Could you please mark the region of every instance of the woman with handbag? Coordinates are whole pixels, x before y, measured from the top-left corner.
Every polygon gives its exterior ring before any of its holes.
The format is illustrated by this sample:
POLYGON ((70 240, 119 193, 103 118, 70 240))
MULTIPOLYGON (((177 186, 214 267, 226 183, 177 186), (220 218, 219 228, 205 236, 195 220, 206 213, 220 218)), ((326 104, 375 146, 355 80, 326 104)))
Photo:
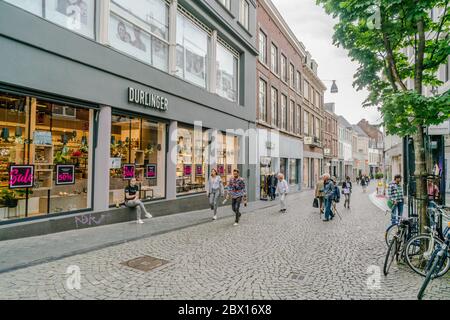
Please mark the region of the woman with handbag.
POLYGON ((342 193, 343 193, 345 198, 344 207, 350 209, 350 199, 352 191, 352 182, 350 181, 350 177, 347 176, 342 186, 342 193))

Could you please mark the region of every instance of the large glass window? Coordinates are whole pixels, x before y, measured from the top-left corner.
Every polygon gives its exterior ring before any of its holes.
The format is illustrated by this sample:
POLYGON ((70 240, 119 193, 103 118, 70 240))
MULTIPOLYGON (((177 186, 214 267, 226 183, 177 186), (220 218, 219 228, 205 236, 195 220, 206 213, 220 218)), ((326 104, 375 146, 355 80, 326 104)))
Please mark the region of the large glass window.
POLYGON ((272 126, 278 126, 278 90, 272 87, 271 90, 271 122, 272 126))
POLYGON ((249 3, 245 0, 240 0, 240 9, 239 22, 247 29, 249 29, 249 3))
POLYGON ((208 175, 207 157, 208 135, 207 131, 198 130, 194 130, 194 128, 186 126, 179 126, 177 129, 177 159, 176 182, 177 194, 185 194, 203 192, 206 190, 206 178, 208 175))
POLYGON ((267 122, 267 84, 264 80, 260 79, 259 84, 259 119, 265 122, 267 122))
POLYGON ((287 98, 286 96, 282 94, 281 97, 281 127, 283 130, 287 130, 287 113, 288 115, 287 108, 287 98))
POLYGON ((163 0, 139 0, 135 1, 117 0, 111 0, 111 12, 109 26, 109 41, 110 45, 119 50, 137 58, 157 68, 167 72, 168 68, 168 6, 163 0))
POLYGON ((238 139, 236 136, 228 135, 218 131, 214 132, 215 138, 212 147, 215 154, 215 161, 210 161, 211 168, 216 168, 218 173, 222 178, 224 185, 226 185, 229 180, 233 175, 233 171, 238 168, 238 156, 239 154, 238 139))
POLYGON ((0 144, 0 220, 39 216, 49 214, 83 210, 91 207, 91 199, 90 192, 92 168, 92 128, 94 111, 89 109, 59 104, 30 97, 21 97, 0 93, 0 125, 1 129, 0 144), (33 185, 27 189, 9 189, 9 165, 34 165, 33 185))
POLYGON ((129 176, 125 178, 123 170, 124 165, 134 165, 134 176, 137 180, 139 187, 139 198, 142 200, 151 200, 165 198, 165 166, 166 160, 165 156, 166 136, 166 125, 149 119, 118 115, 113 115, 112 120, 110 148, 110 154, 111 158, 110 165, 110 182, 109 205, 116 205, 123 202, 125 197, 125 188, 129 182, 129 176))
POLYGON ((5 0, 5 1, 46 19, 73 31, 81 34, 90 38, 95 38, 95 0, 5 0))
POLYGON ((220 44, 217 44, 217 55, 216 59, 217 73, 217 93, 221 96, 234 102, 237 101, 238 91, 237 89, 238 85, 238 60, 237 56, 220 44))
POLYGON ((267 64, 267 37, 265 33, 260 30, 259 35, 259 57, 260 61, 266 64, 267 64))
POLYGON ((207 75, 208 69, 207 65, 208 57, 208 49, 209 37, 207 33, 191 20, 179 12, 177 15, 177 68, 176 75, 192 83, 205 88, 207 87, 207 75))

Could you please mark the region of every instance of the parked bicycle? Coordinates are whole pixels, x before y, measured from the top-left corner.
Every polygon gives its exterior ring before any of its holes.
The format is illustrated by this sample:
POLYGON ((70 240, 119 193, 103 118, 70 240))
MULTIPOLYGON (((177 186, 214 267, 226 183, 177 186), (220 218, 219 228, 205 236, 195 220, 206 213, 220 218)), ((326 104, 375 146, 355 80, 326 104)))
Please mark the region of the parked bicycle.
MULTIPOLYGON (((448 233, 448 226, 442 234, 438 227, 438 223, 440 216, 450 221, 450 215, 446 211, 446 207, 439 206, 433 203, 433 204, 427 211, 431 222, 430 227, 425 227, 428 232, 427 234, 418 234, 409 239, 405 247, 405 254, 406 262, 411 269, 422 276, 426 276, 428 263, 433 257, 433 253, 435 252, 444 245, 445 237, 444 235, 448 233)), ((445 264, 440 273, 437 274, 437 277, 442 276, 450 266, 445 264)), ((450 258, 446 263, 450 265, 450 258)))
POLYGON ((448 223, 445 242, 433 252, 431 258, 428 262, 426 268, 426 276, 424 281, 419 291, 418 296, 419 301, 423 298, 425 291, 431 280, 443 275, 448 272, 450 264, 450 233, 448 229, 450 226, 450 221, 448 223))
POLYGON ((386 277, 395 258, 397 263, 403 258, 403 254, 405 245, 408 240, 411 233, 411 228, 414 223, 415 218, 405 218, 400 220, 397 231, 390 242, 389 247, 385 259, 383 270, 384 274, 386 277))

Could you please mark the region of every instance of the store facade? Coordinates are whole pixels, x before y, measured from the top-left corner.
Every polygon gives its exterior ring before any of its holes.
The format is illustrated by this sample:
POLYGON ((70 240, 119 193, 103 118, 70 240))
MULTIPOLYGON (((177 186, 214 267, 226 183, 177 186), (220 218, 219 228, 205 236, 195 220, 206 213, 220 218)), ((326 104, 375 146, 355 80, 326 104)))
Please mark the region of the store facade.
MULTIPOLYGON (((124 189, 132 178, 136 178, 140 187, 140 197, 151 207, 163 208, 161 214, 172 213, 206 206, 206 182, 211 169, 216 167, 226 181, 237 167, 251 186, 255 184, 255 168, 249 168, 247 131, 255 127, 255 76, 256 53, 254 35, 255 8, 252 1, 247 15, 248 31, 239 23, 239 5, 233 5, 228 13, 218 2, 202 1, 87 1, 79 20, 73 25, 58 4, 46 0, 38 7, 22 1, 0 1, 0 50, 2 54, 0 84, 0 155, 2 204, 0 210, 0 225, 27 221, 31 219, 74 214, 98 214, 107 212, 112 221, 120 222, 113 216, 124 197, 124 189), (227 28, 216 22, 226 20, 227 28), (4 204, 11 197, 12 203, 4 204)), ((255 199, 255 192, 249 189, 250 200, 255 199)))

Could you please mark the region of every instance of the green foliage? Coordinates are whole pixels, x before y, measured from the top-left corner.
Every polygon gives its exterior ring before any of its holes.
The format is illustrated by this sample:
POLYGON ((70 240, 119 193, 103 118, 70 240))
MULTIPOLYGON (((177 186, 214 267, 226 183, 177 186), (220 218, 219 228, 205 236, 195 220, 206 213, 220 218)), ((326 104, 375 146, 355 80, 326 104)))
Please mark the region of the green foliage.
POLYGON ((375 175, 375 179, 380 180, 378 179, 383 179, 384 176, 383 173, 376 173, 375 175))
POLYGON ((449 0, 317 0, 318 4, 322 5, 327 13, 338 19, 333 39, 334 44, 348 50, 350 58, 360 64, 355 75, 354 87, 359 90, 368 89, 369 95, 363 106, 378 106, 384 118, 384 124, 388 133, 403 136, 415 133, 419 127, 440 123, 450 117, 450 101, 448 92, 439 96, 426 98, 422 94, 422 85, 438 86, 443 83, 435 76, 439 66, 447 62, 450 51, 450 15, 449 0), (441 8, 442 10, 436 22, 431 19, 429 13, 432 8, 441 8), (414 80, 414 90, 408 90, 405 85, 407 79, 414 80), (423 51, 420 45, 420 35, 426 35, 423 51), (413 59, 408 59, 407 50, 414 52, 413 59), (423 32, 419 27, 423 22, 423 32))

